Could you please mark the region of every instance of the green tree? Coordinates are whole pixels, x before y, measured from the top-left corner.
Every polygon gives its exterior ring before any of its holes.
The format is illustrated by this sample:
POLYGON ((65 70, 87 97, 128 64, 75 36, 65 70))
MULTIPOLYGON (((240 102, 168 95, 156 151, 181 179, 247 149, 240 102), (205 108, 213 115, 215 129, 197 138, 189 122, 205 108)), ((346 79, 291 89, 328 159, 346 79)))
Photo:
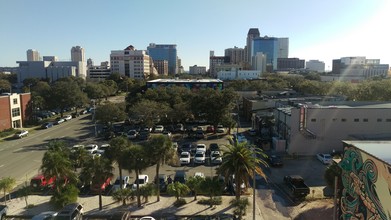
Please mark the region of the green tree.
POLYGON ((95 119, 99 121, 104 124, 111 126, 113 122, 123 121, 126 118, 125 107, 123 103, 111 103, 109 102, 104 105, 102 105, 96 108, 95 113, 95 119))
POLYGON ((82 147, 80 147, 70 153, 70 158, 73 164, 73 166, 76 170, 76 168, 81 168, 83 167, 85 162, 88 160, 91 155, 82 147))
POLYGON ((14 178, 10 177, 5 177, 0 180, 0 190, 3 191, 4 199, 5 206, 7 204, 7 200, 6 193, 12 190, 15 184, 16 184, 16 180, 14 178))
POLYGON ((232 200, 231 200, 230 204, 236 207, 234 211, 235 217, 236 215, 238 219, 241 220, 246 213, 247 208, 249 204, 248 198, 236 198, 232 200))
POLYGON ((76 186, 73 183, 67 184, 58 191, 54 191, 53 195, 50 200, 54 205, 55 207, 60 208, 61 208, 68 204, 76 202, 78 198, 78 195, 79 191, 76 186))
POLYGON ((99 100, 98 102, 100 102, 101 97, 102 98, 105 96, 104 92, 100 84, 89 82, 88 82, 84 91, 87 95, 89 99, 95 99, 99 100))
POLYGON ((155 184, 151 183, 149 183, 140 188, 140 195, 143 196, 145 203, 148 203, 149 199, 148 200, 149 196, 156 195, 157 189, 160 187, 156 187, 155 184))
POLYGON ((213 204, 212 201, 215 196, 221 196, 223 192, 224 188, 224 186, 223 182, 220 181, 217 176, 213 177, 206 177, 204 181, 202 183, 201 181, 200 187, 202 191, 203 192, 210 197, 210 201, 211 201, 210 205, 212 208, 213 204))
POLYGON ((130 111, 132 116, 142 116, 144 121, 144 125, 151 127, 154 125, 154 119, 159 118, 164 118, 167 114, 169 111, 169 107, 167 103, 161 103, 154 101, 144 99, 135 104, 130 111))
POLYGON ((189 187, 185 184, 183 184, 179 182, 175 182, 170 184, 169 184, 167 188, 167 193, 176 197, 177 201, 182 197, 188 194, 190 191, 189 187))
POLYGON ((118 190, 117 190, 112 193, 112 196, 113 200, 119 203, 122 202, 122 205, 125 206, 126 206, 126 201, 133 201, 135 197, 135 192, 132 190, 127 188, 123 189, 122 188, 118 190))
POLYGON ((9 81, 2 79, 0 79, 0 92, 10 92, 11 88, 11 83, 9 81))
POLYGON ((194 195, 194 200, 197 200, 197 194, 198 194, 202 191, 201 186, 203 181, 205 181, 206 180, 202 177, 198 176, 190 176, 186 182, 186 184, 191 191, 194 195))
POLYGON ((109 177, 110 179, 113 175, 113 168, 111 162, 111 161, 104 157, 96 157, 92 158, 92 157, 88 160, 87 160, 85 165, 82 170, 80 176, 81 174, 82 179, 87 183, 91 183, 91 185, 98 185, 99 187, 98 194, 99 192, 99 210, 102 210, 102 186, 109 177))
MULTIPOLYGON (((152 163, 156 164, 156 172, 155 176, 158 177, 160 169, 160 165, 165 163, 168 160, 173 157, 172 143, 171 143, 170 139, 162 135, 158 135, 160 136, 154 136, 145 144, 144 148, 152 163)), ((157 193, 157 201, 160 201, 160 190, 159 183, 160 182, 156 181, 157 193)))
POLYGON ((218 173, 223 175, 227 181, 233 174, 235 177, 235 184, 236 188, 235 191, 237 199, 240 199, 241 191, 241 186, 244 182, 248 187, 248 181, 249 177, 254 178, 253 174, 255 173, 260 175, 266 179, 266 177, 260 165, 262 164, 268 166, 267 162, 261 159, 259 159, 254 155, 265 155, 261 151, 252 146, 247 144, 247 141, 242 143, 237 143, 233 146, 231 145, 227 145, 228 150, 223 154, 222 163, 218 169, 218 173))

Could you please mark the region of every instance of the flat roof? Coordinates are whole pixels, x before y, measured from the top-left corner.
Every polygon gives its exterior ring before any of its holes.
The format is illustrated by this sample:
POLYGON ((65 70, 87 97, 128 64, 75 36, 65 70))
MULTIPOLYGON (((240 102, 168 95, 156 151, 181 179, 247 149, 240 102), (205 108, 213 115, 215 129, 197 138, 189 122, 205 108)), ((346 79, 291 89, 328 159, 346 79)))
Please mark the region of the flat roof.
POLYGON ((358 141, 352 140, 354 141, 342 141, 345 143, 353 146, 356 147, 361 150, 391 165, 391 140, 375 141, 358 141))
POLYGON ((217 79, 155 79, 157 80, 151 80, 146 82, 149 83, 190 83, 208 83, 213 82, 219 83, 224 81, 217 79))

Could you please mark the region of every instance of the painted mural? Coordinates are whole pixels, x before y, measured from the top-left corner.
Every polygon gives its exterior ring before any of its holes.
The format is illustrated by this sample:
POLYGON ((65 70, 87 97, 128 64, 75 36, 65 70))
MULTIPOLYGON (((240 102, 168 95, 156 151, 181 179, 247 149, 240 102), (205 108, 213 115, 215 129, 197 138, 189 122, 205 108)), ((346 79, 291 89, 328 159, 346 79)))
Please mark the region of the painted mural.
POLYGON ((342 171, 342 175, 343 189, 341 195, 340 202, 341 214, 340 219, 349 220, 354 220, 359 219, 368 220, 391 219, 391 173, 390 175, 391 168, 385 163, 362 151, 355 147, 347 146, 345 149, 343 158, 340 164, 342 171))

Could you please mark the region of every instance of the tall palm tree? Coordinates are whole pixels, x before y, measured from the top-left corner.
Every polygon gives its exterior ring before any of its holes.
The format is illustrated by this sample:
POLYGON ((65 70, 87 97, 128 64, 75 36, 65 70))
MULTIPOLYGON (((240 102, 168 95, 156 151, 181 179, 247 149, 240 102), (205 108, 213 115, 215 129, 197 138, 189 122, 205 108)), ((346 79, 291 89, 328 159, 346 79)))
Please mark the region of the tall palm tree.
POLYGON ((130 172, 134 169, 136 176, 136 187, 137 185, 136 191, 138 207, 141 207, 140 190, 138 178, 140 173, 147 168, 150 164, 149 155, 147 155, 145 150, 142 146, 138 145, 133 145, 124 152, 125 159, 126 158, 128 158, 124 167, 126 169, 130 172))
POLYGON ((91 185, 95 184, 99 186, 98 192, 99 194, 99 210, 102 210, 102 188, 101 186, 105 183, 107 179, 112 177, 113 175, 113 167, 111 161, 106 158, 102 157, 96 157, 92 158, 92 157, 88 160, 87 160, 81 172, 81 176, 85 182, 89 183, 93 183, 91 185))
POLYGON ((71 160, 75 169, 83 167, 85 162, 89 157, 90 156, 88 152, 82 147, 80 147, 75 150, 76 151, 71 152, 70 157, 71 160))
MULTIPOLYGON (((151 162, 156 164, 156 172, 155 177, 158 178, 159 175, 160 165, 165 163, 165 162, 173 157, 172 143, 170 139, 162 135, 158 135, 160 136, 155 136, 150 139, 146 144, 144 148, 151 161, 151 162)), ((160 201, 160 190, 159 183, 158 179, 157 179, 155 185, 156 183, 157 191, 157 201, 160 201)))
POLYGON ((232 175, 235 175, 235 188, 236 199, 240 199, 241 189, 242 183, 245 183, 247 189, 248 185, 248 181, 249 177, 255 178, 254 173, 258 174, 265 178, 266 177, 260 165, 262 164, 267 166, 267 162, 261 159, 256 158, 258 154, 264 154, 259 150, 245 142, 241 143, 237 143, 233 146, 231 145, 227 145, 228 150, 223 154, 223 161, 221 165, 218 169, 218 173, 223 175, 227 181, 232 175))
POLYGON ((5 206, 7 204, 7 200, 6 193, 10 191, 14 186, 16 184, 16 180, 14 178, 10 177, 7 177, 0 180, 0 190, 2 190, 4 194, 4 202, 5 206))

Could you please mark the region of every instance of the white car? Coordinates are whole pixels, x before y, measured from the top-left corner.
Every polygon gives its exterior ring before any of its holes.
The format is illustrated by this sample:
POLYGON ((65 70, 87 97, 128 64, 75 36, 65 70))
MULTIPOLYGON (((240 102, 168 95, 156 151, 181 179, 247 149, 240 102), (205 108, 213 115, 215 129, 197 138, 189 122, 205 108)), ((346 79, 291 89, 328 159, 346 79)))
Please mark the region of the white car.
POLYGON ((194 177, 197 177, 198 176, 202 178, 206 178, 205 177, 204 173, 200 172, 196 172, 194 175, 194 177))
POLYGON ((205 163, 206 155, 205 157, 205 152, 203 151, 197 151, 194 157, 194 163, 197 164, 203 164, 205 163))
POLYGON ((213 164, 221 164, 222 162, 222 156, 220 152, 221 151, 212 151, 210 155, 212 165, 213 164))
POLYGON ((41 213, 36 215, 32 217, 32 220, 44 220, 55 219, 55 217, 56 217, 58 213, 54 211, 44 211, 46 212, 41 212, 41 213))
POLYGON ((81 148, 85 148, 85 146, 80 144, 76 145, 73 145, 71 149, 71 152, 74 152, 81 148))
POLYGON ((138 179, 137 178, 132 186, 132 190, 136 190, 137 188, 137 181, 139 184, 139 188, 140 188, 146 185, 147 183, 148 185, 149 179, 148 175, 142 175, 144 174, 140 175, 139 174, 138 179))
POLYGON ((14 137, 17 138, 22 138, 28 136, 28 133, 30 133, 26 130, 22 130, 20 131, 16 133, 15 133, 14 137))
POLYGON ((204 151, 202 152, 206 153, 207 148, 205 144, 197 144, 196 147, 196 152, 200 151, 204 151))
POLYGON ((157 133, 162 133, 164 130, 164 126, 162 125, 156 125, 154 129, 154 132, 157 133))
POLYGON ((66 115, 62 118, 66 121, 68 121, 72 119, 72 116, 70 115, 66 115))
POLYGON ((106 150, 110 147, 110 144, 102 144, 98 149, 96 152, 97 153, 103 155, 106 150))
MULTIPOLYGON (((130 180, 129 176, 122 176, 122 189, 125 189, 129 183, 129 178, 130 180)), ((113 185, 112 190, 115 191, 120 189, 120 179, 121 178, 117 177, 113 185)))
POLYGON ((191 157, 190 152, 187 152, 185 151, 181 153, 180 158, 180 163, 181 165, 185 165, 190 164, 191 157))
POLYGON ((89 153, 91 154, 95 153, 98 149, 98 145, 96 144, 89 144, 85 146, 85 150, 89 153))
POLYGON ((322 154, 320 153, 316 155, 317 159, 323 163, 324 164, 330 164, 332 163, 332 159, 333 159, 331 155, 329 154, 322 154))
POLYGON ((218 133, 225 133, 225 129, 222 125, 218 125, 216 131, 218 133))

